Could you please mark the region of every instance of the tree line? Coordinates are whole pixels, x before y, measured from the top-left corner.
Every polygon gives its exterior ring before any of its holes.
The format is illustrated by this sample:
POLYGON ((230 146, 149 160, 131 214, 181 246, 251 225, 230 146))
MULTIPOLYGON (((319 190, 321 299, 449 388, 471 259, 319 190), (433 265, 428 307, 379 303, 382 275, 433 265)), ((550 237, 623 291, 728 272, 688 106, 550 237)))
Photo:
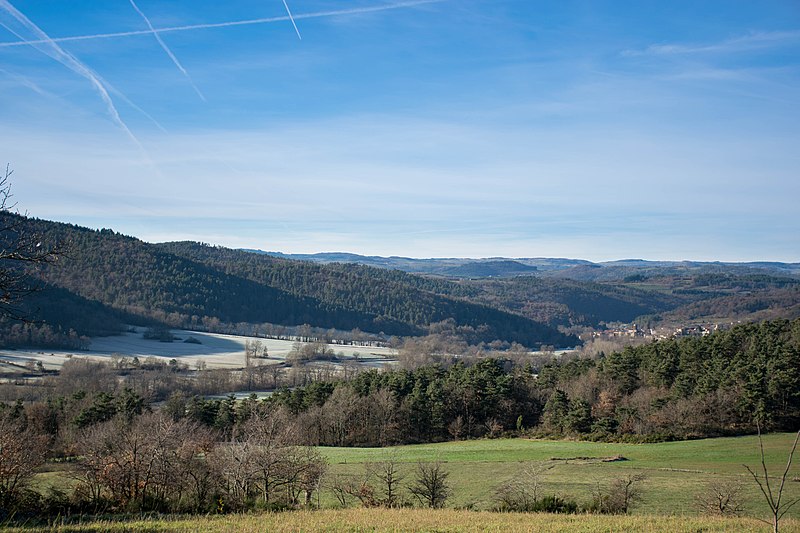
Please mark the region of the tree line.
POLYGON ((428 366, 414 370, 366 371, 347 381, 314 384, 276 393, 269 401, 289 408, 296 416, 309 444, 371 446, 395 443, 429 442, 515 433, 578 437, 599 440, 653 441, 739 434, 754 431, 757 420, 775 430, 794 430, 800 422, 800 319, 742 325, 707 337, 660 341, 592 357, 566 357, 541 365, 503 359, 480 359, 469 365, 455 357, 455 364, 428 366))

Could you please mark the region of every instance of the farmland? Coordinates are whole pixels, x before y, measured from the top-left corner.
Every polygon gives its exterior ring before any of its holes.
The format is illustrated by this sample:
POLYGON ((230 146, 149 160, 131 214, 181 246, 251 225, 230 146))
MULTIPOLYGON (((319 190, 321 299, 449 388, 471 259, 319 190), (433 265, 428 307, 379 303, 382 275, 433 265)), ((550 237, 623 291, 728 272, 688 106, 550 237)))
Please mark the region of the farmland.
MULTIPOLYGON (((427 531, 456 531, 467 529, 481 531, 590 531, 607 530, 656 531, 765 531, 765 526, 754 518, 767 518, 767 509, 753 481, 749 478, 742 464, 755 466, 759 460, 757 437, 747 436, 652 444, 600 443, 519 439, 478 440, 385 448, 320 448, 329 465, 319 502, 323 510, 197 518, 174 517, 152 520, 97 522, 60 528, 65 531, 151 531, 155 530, 260 531, 381 531, 404 530, 427 531), (417 461, 442 461, 450 475, 453 496, 444 510, 340 508, 330 491, 330 480, 337 476, 362 476, 366 464, 388 460, 398 461, 402 474, 410 481, 417 461), (543 492, 586 503, 597 486, 606 486, 611 480, 633 473, 644 474, 641 504, 632 509, 631 516, 559 515, 486 512, 496 504, 495 491, 500 484, 518 474, 525 463, 530 462, 551 466, 542 476, 543 492), (723 480, 742 482, 743 517, 724 519, 702 516, 695 504, 695 498, 710 482, 723 480), (613 457, 619 460, 603 461, 613 457)), ((772 472, 777 472, 784 464, 794 435, 786 433, 765 435, 764 442, 766 461, 772 472)), ((800 497, 799 469, 795 466, 789 474, 786 497, 800 497)), ((39 475, 38 488, 60 483, 63 473, 53 472, 39 475)), ((795 530, 800 512, 794 510, 785 530, 795 530)))
MULTIPOLYGON (((754 467, 759 461, 757 436, 746 436, 651 444, 597 443, 576 441, 515 439, 479 440, 386 448, 323 448, 322 452, 329 462, 331 472, 354 474, 361 471, 364 463, 382 461, 391 458, 407 465, 409 473, 418 461, 440 460, 447 466, 453 488, 452 506, 486 510, 493 507, 496 486, 516 475, 524 463, 533 461, 553 467, 542 476, 544 493, 568 496, 583 502, 590 500, 592 490, 614 479, 632 473, 644 474, 642 503, 632 511, 637 514, 697 514, 694 498, 710 481, 737 480, 743 484, 745 507, 748 515, 760 516, 766 508, 758 489, 742 465, 747 464, 754 467), (603 461, 610 458, 625 458, 617 461, 603 461)), ((775 471, 784 465, 794 434, 769 434, 763 439, 767 461, 775 471)), ((800 481, 791 481, 786 489, 789 496, 800 497, 800 481)), ((800 480, 800 467, 794 465, 789 478, 800 480)), ((800 509, 795 509, 791 516, 800 517, 800 509)))
MULTIPOLYGON (((31 361, 41 361, 47 370, 58 370, 66 360, 75 357, 109 361, 113 358, 123 357, 144 359, 150 357, 167 362, 172 359, 192 367, 202 361, 207 368, 235 369, 244 367, 245 342, 259 340, 267 349, 269 357, 259 360, 260 365, 283 363, 295 344, 294 340, 269 339, 201 332, 178 330, 171 331, 176 338, 175 342, 162 342, 144 339, 142 335, 143 328, 136 328, 120 335, 93 338, 90 349, 84 351, 19 349, 15 350, 0 350, 0 361, 13 364, 2 364, 4 372, 23 367, 31 361), (196 339, 198 343, 182 342, 190 338, 196 339)), ((361 364, 369 366, 380 366, 394 359, 395 351, 386 347, 328 344, 328 348, 341 355, 342 360, 356 360, 361 364)))

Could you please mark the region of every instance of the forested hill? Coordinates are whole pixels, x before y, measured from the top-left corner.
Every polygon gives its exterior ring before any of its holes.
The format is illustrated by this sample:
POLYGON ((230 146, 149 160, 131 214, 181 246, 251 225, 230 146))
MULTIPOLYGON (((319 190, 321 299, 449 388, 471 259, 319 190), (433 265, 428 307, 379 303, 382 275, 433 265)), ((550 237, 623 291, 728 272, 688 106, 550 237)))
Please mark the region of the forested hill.
POLYGON ((478 341, 515 339, 525 345, 538 347, 542 343, 558 346, 573 346, 578 340, 565 335, 554 329, 518 315, 458 298, 469 295, 469 291, 452 282, 425 278, 405 273, 352 264, 338 264, 322 265, 304 261, 294 261, 241 251, 189 242, 176 242, 157 245, 161 250, 205 265, 227 274, 272 287, 300 297, 312 297, 326 304, 336 304, 385 319, 423 326, 451 319, 461 326, 469 340, 478 341))
MULTIPOLYGON (((276 259, 193 243, 154 245, 104 229, 98 231, 67 224, 20 217, 24 230, 41 234, 44 247, 57 242, 66 245, 67 253, 56 264, 41 268, 35 275, 49 285, 102 305, 104 311, 124 312, 127 319, 139 319, 142 323, 156 321, 175 327, 199 327, 212 329, 222 323, 271 323, 287 325, 309 324, 313 326, 399 335, 424 335, 429 324, 451 318, 477 341, 507 340, 537 347, 540 343, 561 346, 574 345, 577 341, 549 327, 515 314, 431 292, 432 284, 439 283, 404 274, 354 267, 312 265, 300 262, 276 259)), ((64 292, 50 293, 64 301, 64 292)), ((6 212, 2 217, 19 217, 6 212)), ((48 320, 59 322, 51 313, 48 320)))

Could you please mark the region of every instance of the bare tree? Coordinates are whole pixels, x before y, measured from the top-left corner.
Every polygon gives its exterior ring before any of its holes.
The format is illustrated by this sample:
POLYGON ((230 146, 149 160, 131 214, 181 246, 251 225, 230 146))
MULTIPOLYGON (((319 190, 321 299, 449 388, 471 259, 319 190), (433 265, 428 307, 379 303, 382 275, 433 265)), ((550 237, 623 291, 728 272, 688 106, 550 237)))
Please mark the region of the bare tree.
POLYGON ((26 218, 15 211, 16 205, 12 200, 11 185, 10 179, 13 173, 8 164, 4 174, 0 174, 0 315, 17 319, 25 319, 24 315, 17 306, 20 299, 36 290, 37 286, 29 276, 30 267, 54 262, 62 252, 58 247, 49 247, 44 244, 41 236, 26 227, 26 218))
POLYGON ((340 474, 336 474, 327 477, 326 485, 334 495, 340 506, 343 508, 347 507, 349 503, 349 499, 348 497, 352 495, 352 477, 340 474))
POLYGON ((532 509, 540 499, 544 473, 555 466, 551 464, 530 462, 521 467, 513 478, 500 485, 496 491, 495 496, 500 510, 517 511, 525 512, 532 509))
POLYGON ((201 512, 210 502, 211 497, 221 484, 221 475, 216 464, 208 459, 217 444, 215 437, 212 431, 195 423, 183 422, 181 426, 182 432, 179 438, 180 445, 175 452, 179 493, 186 489, 191 502, 191 509, 195 512, 201 512))
POLYGON ((599 513, 618 514, 627 514, 633 505, 642 500, 640 484, 646 479, 645 474, 639 474, 630 474, 613 480, 607 488, 603 489, 599 485, 593 494, 593 498, 591 506, 591 510, 599 513))
POLYGON ((238 508, 242 506, 257 492, 257 484, 261 469, 258 461, 260 453, 257 446, 246 440, 237 440, 217 446, 209 459, 217 465, 222 476, 224 492, 228 495, 226 501, 238 508))
POLYGON ((27 485, 35 473, 35 468, 44 463, 46 451, 47 438, 22 427, 19 421, 5 417, 0 420, 0 505, 11 503, 27 485))
POLYGON ((757 473, 747 465, 743 465, 751 475, 757 484, 769 507, 772 515, 772 521, 760 520, 771 525, 774 533, 778 533, 780 521, 787 512, 796 504, 800 502, 800 498, 796 498, 788 500, 783 500, 783 494, 786 480, 792 464, 794 454, 800 439, 800 430, 797 434, 790 450, 786 466, 780 478, 780 482, 778 486, 774 487, 769 475, 766 463, 760 425, 757 421, 757 426, 761 463, 761 473, 757 473))
POLYGON ((291 446, 284 451, 284 458, 280 466, 280 479, 286 490, 287 503, 296 506, 301 503, 301 496, 305 497, 302 502, 306 506, 311 506, 313 493, 319 490, 322 479, 327 469, 327 463, 316 448, 307 446, 291 446))
POLYGON ((371 463, 367 465, 367 469, 378 482, 385 497, 379 503, 385 507, 398 507, 402 504, 402 500, 400 490, 401 484, 406 476, 401 471, 399 467, 400 464, 396 453, 391 453, 378 463, 371 463))
POLYGON ((447 480, 449 473, 443 467, 440 461, 426 463, 422 462, 418 462, 414 483, 409 487, 409 491, 423 504, 431 508, 442 508, 452 492, 447 480))
POLYGON ((371 474, 366 468, 361 477, 353 476, 338 476, 331 480, 331 488, 342 506, 347 506, 347 496, 357 498, 364 507, 377 507, 382 505, 376 495, 376 491, 374 486, 371 482, 371 474))
POLYGON ((744 509, 740 500, 742 488, 742 483, 738 480, 715 479, 707 483, 703 490, 696 495, 695 499, 697 508, 702 512, 710 514, 725 516, 735 516, 741 513, 744 509))

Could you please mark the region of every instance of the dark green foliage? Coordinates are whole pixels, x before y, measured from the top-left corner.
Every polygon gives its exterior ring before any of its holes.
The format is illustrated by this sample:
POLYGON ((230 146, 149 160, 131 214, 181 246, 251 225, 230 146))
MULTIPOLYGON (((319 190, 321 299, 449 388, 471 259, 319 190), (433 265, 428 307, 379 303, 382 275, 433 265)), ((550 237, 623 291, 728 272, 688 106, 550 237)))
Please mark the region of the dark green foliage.
POLYGON ((569 409, 569 399, 566 393, 560 390, 554 390, 545 404, 542 416, 542 424, 547 430, 559 433, 567 431, 567 417, 569 409))
MULTIPOLYGON (((105 392, 100 392, 95 395, 89 405, 81 410, 73 421, 74 425, 79 428, 84 428, 102 422, 110 420, 118 414, 126 419, 131 420, 142 413, 147 407, 145 400, 129 388, 125 388, 118 396, 105 392)), ((75 398, 81 399, 82 395, 75 398)))
POLYGON ((547 495, 537 499, 510 505, 505 503, 494 510, 502 512, 536 512, 566 514, 574 514, 582 511, 576 501, 555 495, 547 495))
POLYGON ((278 392, 268 401, 288 407, 302 423, 320 428, 311 440, 319 444, 383 445, 388 442, 412 443, 487 436, 529 428, 548 435, 580 436, 595 440, 616 440, 643 442, 733 434, 752 431, 757 417, 774 430, 793 429, 800 421, 800 319, 791 322, 784 320, 744 325, 706 337, 657 342, 613 353, 598 360, 573 359, 544 366, 539 375, 497 359, 483 359, 469 366, 460 362, 448 368, 429 366, 415 370, 365 371, 348 382, 327 383, 278 392), (370 418, 358 414, 358 409, 372 410, 381 392, 388 392, 391 438, 365 427, 370 418), (362 405, 354 408, 352 422, 338 412, 353 405, 362 405), (330 418, 338 420, 335 438, 327 425, 330 418))
POLYGON ((554 279, 527 276, 504 280, 478 280, 469 282, 477 291, 471 299, 515 312, 544 323, 567 326, 579 324, 596 326, 603 322, 630 322, 639 316, 657 313, 673 309, 683 303, 679 298, 666 294, 613 284, 605 284, 565 279, 554 279))
POLYGON ((376 316, 374 324, 361 327, 366 331, 392 333, 390 325, 398 323, 426 326, 451 319, 459 325, 473 330, 471 342, 488 342, 497 339, 519 342, 526 345, 551 344, 562 346, 574 344, 575 340, 518 315, 504 312, 490 307, 453 298, 464 294, 456 284, 440 280, 429 280, 397 271, 391 271, 358 265, 340 264, 323 265, 279 259, 264 255, 186 242, 163 244, 162 248, 172 253, 239 277, 302 297, 312 297, 327 305, 335 305, 376 316))
POLYGON ((548 495, 535 502, 530 508, 530 512, 543 512, 552 513, 573 514, 579 512, 579 505, 574 501, 563 498, 556 495, 548 495))
MULTIPOLYGON (((389 392, 395 438, 395 442, 425 442, 447 440, 456 432, 458 437, 467 438, 485 435, 492 428, 509 431, 514 429, 520 416, 523 425, 536 425, 541 406, 531 393, 533 377, 525 372, 512 372, 504 360, 486 359, 470 366, 458 363, 447 369, 436 366, 421 368, 413 371, 403 370, 380 372, 374 370, 358 374, 351 382, 317 383, 306 387, 279 391, 270 397, 269 402, 287 407, 296 414, 312 413, 316 409, 339 409, 333 404, 337 389, 345 389, 358 400, 366 400, 365 409, 374 409, 370 401, 384 391, 389 392)), ((384 445, 379 434, 372 434, 353 421, 346 431, 360 435, 361 445, 384 445)), ((320 444, 340 445, 338 441, 330 440, 324 435, 319 440, 320 444)))

